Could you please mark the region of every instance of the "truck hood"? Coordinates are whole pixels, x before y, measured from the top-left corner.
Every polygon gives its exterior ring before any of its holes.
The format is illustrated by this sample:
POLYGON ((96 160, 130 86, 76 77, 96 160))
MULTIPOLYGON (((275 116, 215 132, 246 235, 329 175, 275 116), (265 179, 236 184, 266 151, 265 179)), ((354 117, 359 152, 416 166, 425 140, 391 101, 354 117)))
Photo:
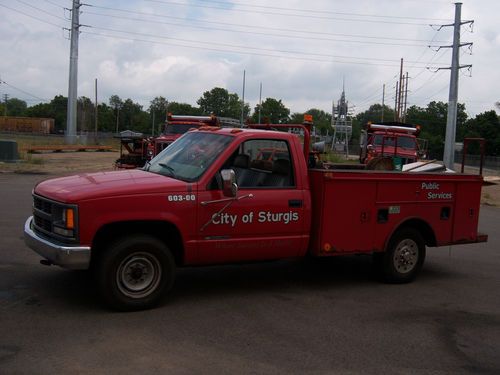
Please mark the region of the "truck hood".
POLYGON ((74 203, 84 200, 127 195, 148 194, 186 191, 188 183, 164 176, 140 170, 127 170, 125 171, 117 171, 93 173, 87 173, 47 180, 40 183, 35 187, 34 192, 39 195, 58 201, 68 203, 74 203))

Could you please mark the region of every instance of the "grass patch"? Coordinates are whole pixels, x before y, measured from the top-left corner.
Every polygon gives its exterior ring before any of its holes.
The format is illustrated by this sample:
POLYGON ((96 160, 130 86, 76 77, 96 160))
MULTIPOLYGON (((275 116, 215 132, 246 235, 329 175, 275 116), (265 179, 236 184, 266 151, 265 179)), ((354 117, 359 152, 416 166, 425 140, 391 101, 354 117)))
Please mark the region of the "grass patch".
POLYGON ((338 163, 352 163, 353 161, 348 159, 343 155, 335 154, 337 153, 333 153, 329 152, 331 153, 325 153, 321 154, 321 160, 324 161, 337 164, 338 163))

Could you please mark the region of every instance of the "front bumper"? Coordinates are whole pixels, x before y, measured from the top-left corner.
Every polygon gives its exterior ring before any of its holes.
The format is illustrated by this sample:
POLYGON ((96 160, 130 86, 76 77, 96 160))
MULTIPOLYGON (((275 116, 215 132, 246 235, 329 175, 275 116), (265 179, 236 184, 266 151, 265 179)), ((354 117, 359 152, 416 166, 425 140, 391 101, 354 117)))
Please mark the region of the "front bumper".
POLYGON ((26 244, 33 250, 51 263, 69 269, 89 269, 91 249, 87 246, 66 246, 53 243, 37 235, 32 229, 32 225, 33 217, 31 216, 26 221, 24 229, 24 239, 26 244))

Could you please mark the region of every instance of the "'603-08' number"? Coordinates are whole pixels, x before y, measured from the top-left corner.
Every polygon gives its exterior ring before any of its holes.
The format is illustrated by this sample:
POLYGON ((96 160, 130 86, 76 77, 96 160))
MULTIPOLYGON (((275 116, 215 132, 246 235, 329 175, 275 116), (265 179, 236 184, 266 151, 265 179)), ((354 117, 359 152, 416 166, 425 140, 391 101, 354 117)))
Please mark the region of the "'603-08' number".
POLYGON ((196 200, 196 196, 193 194, 188 194, 186 195, 169 195, 168 197, 168 201, 171 202, 177 202, 190 201, 194 201, 196 200))

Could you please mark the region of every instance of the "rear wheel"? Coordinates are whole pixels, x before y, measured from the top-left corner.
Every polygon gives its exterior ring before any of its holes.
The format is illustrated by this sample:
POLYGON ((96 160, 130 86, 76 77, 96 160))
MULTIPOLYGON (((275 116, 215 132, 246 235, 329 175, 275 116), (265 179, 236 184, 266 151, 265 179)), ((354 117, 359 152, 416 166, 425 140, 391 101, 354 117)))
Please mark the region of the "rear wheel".
POLYGON ((104 251, 97 263, 97 279, 99 290, 105 302, 112 308, 125 311, 151 308, 158 304, 174 282, 175 264, 172 254, 164 243, 153 237, 141 235, 135 235, 117 241, 104 251))
POLYGON ((418 231, 412 228, 403 228, 396 233, 391 239, 385 253, 377 254, 375 259, 379 266, 383 277, 386 282, 395 283, 406 283, 411 281, 417 276, 423 265, 425 257, 425 244, 423 239, 418 231))

